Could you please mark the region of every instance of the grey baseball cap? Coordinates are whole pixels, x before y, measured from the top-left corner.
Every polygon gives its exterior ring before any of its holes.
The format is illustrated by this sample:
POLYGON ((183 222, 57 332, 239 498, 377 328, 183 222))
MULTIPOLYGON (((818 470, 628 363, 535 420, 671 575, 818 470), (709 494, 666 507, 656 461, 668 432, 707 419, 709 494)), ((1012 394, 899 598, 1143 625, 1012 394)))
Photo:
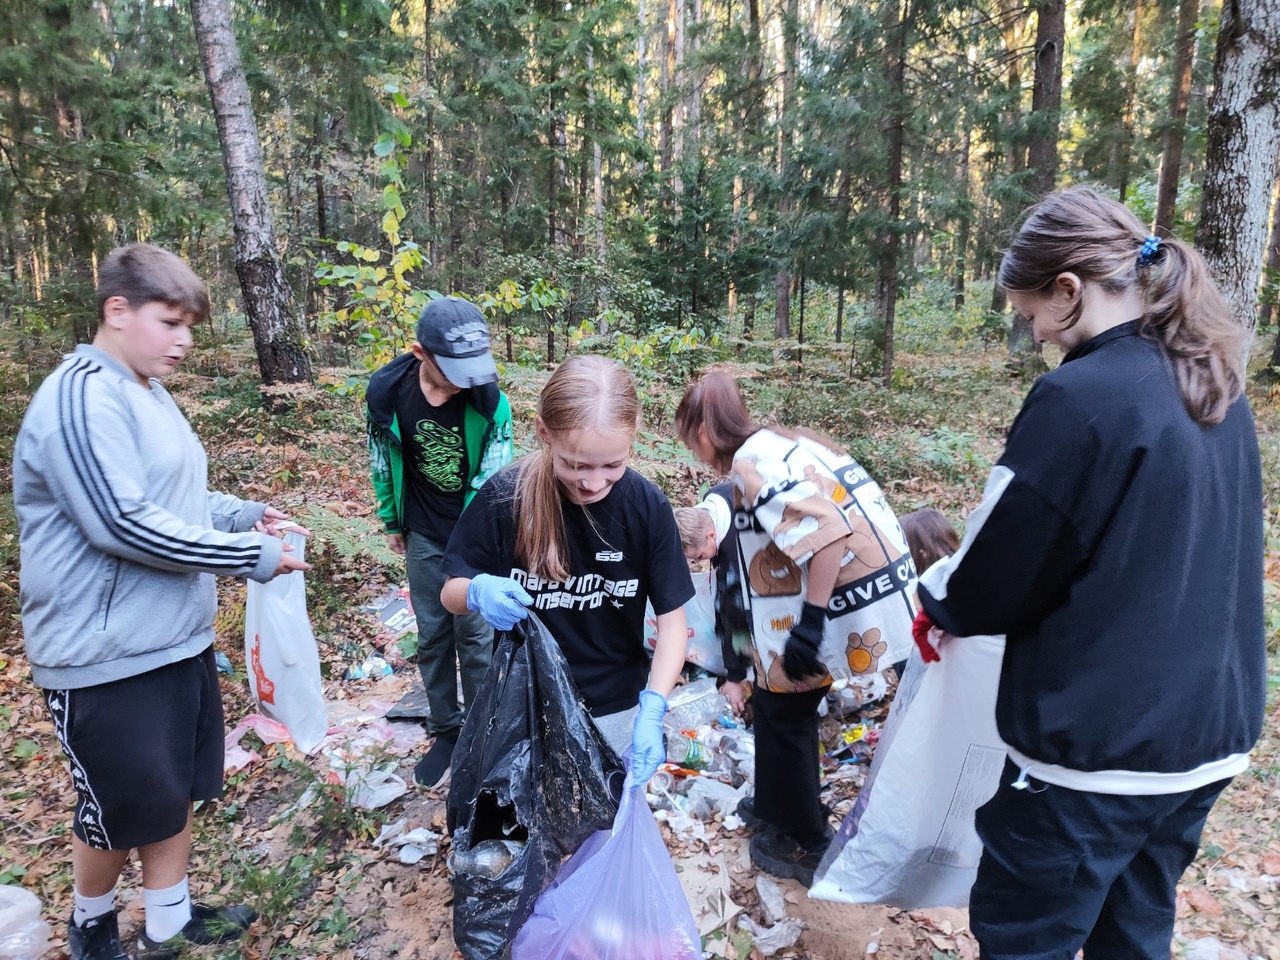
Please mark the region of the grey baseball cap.
POLYGON ((462 297, 451 296, 430 301, 421 312, 415 330, 416 339, 433 356, 446 378, 457 387, 464 389, 496 381, 498 372, 490 350, 489 329, 479 308, 462 297))

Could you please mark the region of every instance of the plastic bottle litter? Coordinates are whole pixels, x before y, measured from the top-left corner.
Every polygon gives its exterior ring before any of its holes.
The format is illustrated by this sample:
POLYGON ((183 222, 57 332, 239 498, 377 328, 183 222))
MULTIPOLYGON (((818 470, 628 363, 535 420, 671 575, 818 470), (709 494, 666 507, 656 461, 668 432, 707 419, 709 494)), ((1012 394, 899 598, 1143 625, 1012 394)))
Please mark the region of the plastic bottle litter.
POLYGON ((394 671, 390 664, 381 656, 375 654, 369 656, 360 664, 348 667, 344 674, 344 679, 353 680, 391 675, 394 671))
POLYGON ((716 678, 709 677, 680 686, 668 696, 668 711, 662 722, 668 734, 700 727, 711 723, 722 714, 730 712, 728 700, 716 690, 716 678))
POLYGON ((834 689, 827 695, 826 702, 831 715, 838 718, 850 717, 859 712, 863 704, 863 692, 860 687, 853 685, 847 685, 838 689, 834 689))
POLYGON ((524 841, 501 840, 494 839, 480 842, 468 850, 453 849, 448 859, 450 871, 455 874, 461 873, 476 876, 496 878, 518 857, 525 845, 524 841))
POLYGON ((696 739, 692 731, 686 731, 667 737, 667 757, 670 762, 687 769, 698 770, 706 770, 710 764, 711 752, 706 745, 696 739))
POLYGON ((47 949, 50 930, 48 925, 41 917, 41 905, 38 897, 23 888, 10 885, 0 885, 0 960, 38 960, 47 949))
POLYGON ((675 778, 670 771, 659 769, 650 780, 649 787, 650 792, 655 793, 669 792, 675 788, 675 778))

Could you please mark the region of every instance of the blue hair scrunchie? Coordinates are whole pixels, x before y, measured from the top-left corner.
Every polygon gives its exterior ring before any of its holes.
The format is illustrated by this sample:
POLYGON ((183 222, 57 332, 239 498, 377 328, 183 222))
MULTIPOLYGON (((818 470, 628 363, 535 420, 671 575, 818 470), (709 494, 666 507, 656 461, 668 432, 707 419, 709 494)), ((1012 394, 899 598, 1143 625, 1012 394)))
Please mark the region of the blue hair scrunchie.
POLYGON ((1159 237, 1152 235, 1146 238, 1143 243, 1138 256, 1137 264, 1139 268, 1149 267, 1155 262, 1157 253, 1161 245, 1162 241, 1159 237))

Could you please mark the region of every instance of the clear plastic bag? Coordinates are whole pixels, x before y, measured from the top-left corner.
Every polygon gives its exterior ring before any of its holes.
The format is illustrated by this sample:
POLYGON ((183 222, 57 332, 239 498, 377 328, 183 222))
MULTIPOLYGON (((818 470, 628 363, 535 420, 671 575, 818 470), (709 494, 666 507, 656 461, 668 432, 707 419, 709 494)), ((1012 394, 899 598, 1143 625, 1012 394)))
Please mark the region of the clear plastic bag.
MULTIPOLYGON (((692 573, 695 595, 683 605, 688 633, 686 660, 697 665, 718 676, 724 676, 726 672, 721 644, 715 628, 714 575, 709 572, 692 573)), ((656 644, 657 618, 651 604, 647 604, 644 625, 644 643, 651 655, 656 644)))
POLYGON ((612 829, 596 832, 563 866, 553 885, 535 902, 534 911, 512 944, 511 960, 697 960, 702 956, 697 926, 659 830, 641 791, 632 789, 625 792, 612 829))
MULTIPOLYGON (((310 754, 319 747, 328 730, 328 718, 322 683, 318 650, 306 608, 305 582, 301 570, 277 577, 266 584, 250 581, 247 586, 245 633, 245 656, 251 690, 261 712, 285 725, 298 748, 310 754)), ((296 532, 287 532, 284 541, 293 547, 293 556, 302 560, 306 539, 296 532)))
POLYGON ((48 925, 41 917, 41 905, 38 897, 23 888, 11 885, 0 885, 0 960, 36 960, 46 952, 50 930, 48 925))

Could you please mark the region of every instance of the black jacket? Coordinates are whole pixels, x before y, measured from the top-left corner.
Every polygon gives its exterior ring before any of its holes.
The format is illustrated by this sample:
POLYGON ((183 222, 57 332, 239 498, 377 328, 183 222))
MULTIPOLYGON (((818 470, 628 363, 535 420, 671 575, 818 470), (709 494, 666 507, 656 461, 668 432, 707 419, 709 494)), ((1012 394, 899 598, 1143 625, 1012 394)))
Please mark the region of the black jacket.
POLYGON ((1251 413, 1243 397, 1233 404, 1221 425, 1203 427, 1184 408, 1170 364, 1160 348, 1127 322, 1077 347, 1033 387, 1011 429, 1006 450, 988 483, 987 515, 969 530, 947 580, 920 588, 922 606, 938 626, 955 635, 1008 634, 997 706, 998 729, 1006 743, 1029 758, 1082 771, 1115 770, 1174 773, 1250 750, 1260 732, 1265 700, 1265 655, 1262 588, 1263 528, 1259 451, 1251 413))

